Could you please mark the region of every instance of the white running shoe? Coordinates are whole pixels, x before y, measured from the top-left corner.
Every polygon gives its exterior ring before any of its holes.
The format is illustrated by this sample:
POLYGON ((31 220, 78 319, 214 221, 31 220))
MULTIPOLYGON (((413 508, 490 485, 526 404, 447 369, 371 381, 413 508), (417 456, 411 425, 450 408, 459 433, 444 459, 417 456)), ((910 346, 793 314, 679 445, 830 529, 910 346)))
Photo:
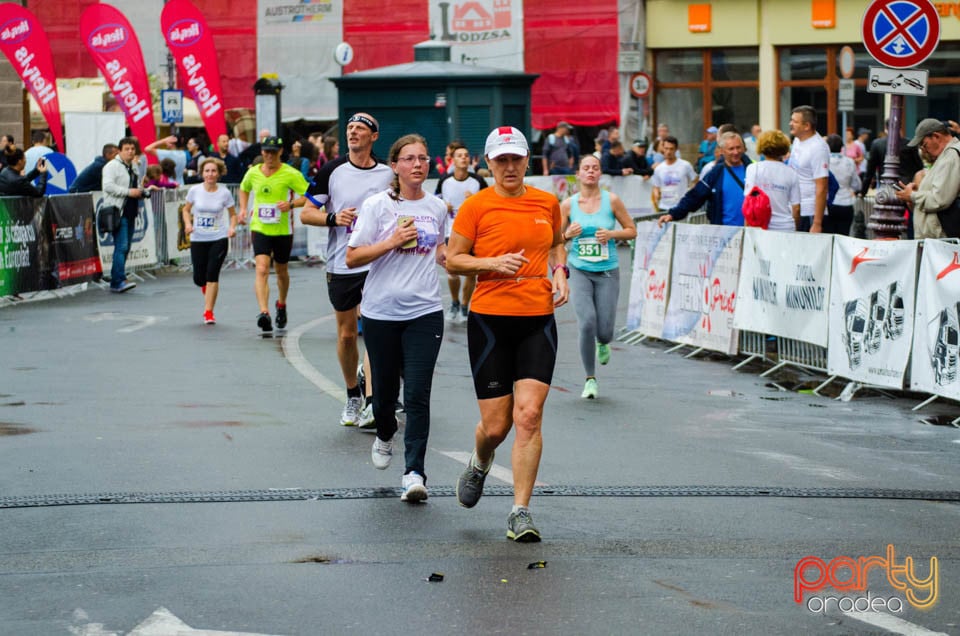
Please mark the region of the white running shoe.
POLYGON ((376 429, 376 424, 371 402, 368 402, 360 414, 357 426, 359 429, 368 430, 376 429))
POLYGON ((356 426, 363 406, 363 399, 359 397, 349 397, 346 402, 343 409, 340 420, 341 425, 346 426, 356 426))
POLYGON ((461 311, 460 303, 456 302, 452 303, 447 313, 447 320, 452 323, 458 322, 461 311))
POLYGON ((386 441, 380 440, 378 436, 372 445, 371 458, 374 467, 380 470, 384 470, 389 467, 392 459, 393 447, 395 436, 386 441))
POLYGON ((412 503, 424 501, 428 498, 428 492, 424 482, 424 477, 415 472, 411 472, 402 476, 402 484, 403 492, 401 496, 401 501, 412 503))

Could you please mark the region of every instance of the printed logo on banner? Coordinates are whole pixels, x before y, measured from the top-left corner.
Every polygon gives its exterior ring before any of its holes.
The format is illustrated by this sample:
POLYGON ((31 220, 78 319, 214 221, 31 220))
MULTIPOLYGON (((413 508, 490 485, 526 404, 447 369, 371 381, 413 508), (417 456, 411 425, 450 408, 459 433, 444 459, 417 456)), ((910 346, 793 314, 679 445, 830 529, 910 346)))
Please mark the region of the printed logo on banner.
POLYGON ((451 13, 451 3, 439 3, 441 32, 439 40, 454 42, 461 44, 473 44, 497 40, 508 39, 512 36, 509 30, 513 28, 511 0, 488 0, 484 2, 474 0, 453 4, 451 13))
MULTIPOLYGON (((137 218, 135 220, 134 233, 132 243, 136 243, 142 241, 146 235, 149 225, 149 216, 144 202, 140 200, 137 218)), ((99 241, 102 246, 113 246, 114 242, 112 233, 104 233, 97 231, 99 241)), ((96 202, 96 210, 98 215, 103 203, 102 198, 96 202)))
POLYGON ((939 281, 954 271, 960 268, 960 253, 955 252, 953 257, 953 261, 949 264, 941 271, 937 275, 936 279, 939 281))
POLYGON ((127 43, 127 35, 124 26, 117 24, 105 24, 91 32, 88 42, 91 48, 101 53, 108 53, 122 48, 127 43))
POLYGON ((291 3, 265 7, 264 14, 265 21, 271 23, 286 22, 297 23, 323 20, 327 15, 333 13, 333 5, 331 0, 305 0, 299 3, 291 3))
POLYGON ((866 262, 875 261, 879 258, 871 257, 867 257, 867 254, 870 248, 865 246, 861 252, 854 256, 851 262, 851 268, 849 274, 853 274, 856 270, 859 265, 866 262))
POLYGON ((173 46, 184 47, 190 46, 196 43, 201 37, 203 32, 201 24, 196 20, 188 18, 175 22, 168 31, 167 41, 173 46))
POLYGON ((29 37, 30 33, 30 25, 28 20, 21 18, 16 18, 5 23, 0 27, 0 42, 12 45, 23 41, 29 37))
POLYGON ((846 237, 836 237, 834 247, 834 271, 831 309, 830 344, 828 351, 828 372, 856 381, 895 388, 902 387, 906 366, 910 356, 916 259, 916 242, 872 242, 846 237))

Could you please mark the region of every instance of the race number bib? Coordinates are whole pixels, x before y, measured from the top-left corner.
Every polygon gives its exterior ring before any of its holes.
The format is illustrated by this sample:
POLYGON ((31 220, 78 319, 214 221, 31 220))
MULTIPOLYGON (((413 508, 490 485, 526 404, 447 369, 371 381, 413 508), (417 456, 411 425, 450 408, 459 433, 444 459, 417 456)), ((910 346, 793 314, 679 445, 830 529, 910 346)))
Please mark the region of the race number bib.
POLYGON ((258 217, 261 223, 268 224, 274 224, 279 223, 281 214, 281 212, 276 204, 269 205, 258 205, 258 217))
POLYGON ((217 231, 219 228, 219 215, 213 215, 201 214, 195 216, 194 224, 197 229, 211 231, 217 231))
POLYGON ((578 239, 577 250, 577 256, 584 261, 593 262, 606 261, 609 257, 608 243, 601 243, 595 238, 590 238, 582 238, 578 239))

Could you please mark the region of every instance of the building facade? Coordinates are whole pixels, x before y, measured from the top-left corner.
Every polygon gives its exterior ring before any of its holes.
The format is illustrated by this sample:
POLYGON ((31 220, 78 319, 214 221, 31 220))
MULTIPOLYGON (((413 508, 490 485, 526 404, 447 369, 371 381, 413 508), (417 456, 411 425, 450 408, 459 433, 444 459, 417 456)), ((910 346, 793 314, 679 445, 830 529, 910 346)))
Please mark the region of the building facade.
MULTIPOLYGON (((880 66, 862 45, 861 25, 868 0, 732 0, 695 4, 665 0, 646 0, 646 62, 654 83, 650 121, 667 123, 678 138, 689 143, 701 140, 705 127, 732 122, 744 131, 757 122, 765 129, 777 128, 786 131, 792 107, 803 104, 813 105, 820 114, 819 132, 842 134, 844 116, 838 109, 839 57, 842 47, 850 46, 855 54, 853 77, 855 84, 854 110, 846 115, 846 125, 855 129, 867 128, 877 135, 889 110, 889 96, 867 92, 870 66, 880 66)), ((911 132, 916 122, 926 117, 958 120, 960 107, 960 2, 934 2, 942 26, 939 44, 931 57, 917 67, 930 70, 927 97, 906 97, 904 120, 906 129, 911 132)))

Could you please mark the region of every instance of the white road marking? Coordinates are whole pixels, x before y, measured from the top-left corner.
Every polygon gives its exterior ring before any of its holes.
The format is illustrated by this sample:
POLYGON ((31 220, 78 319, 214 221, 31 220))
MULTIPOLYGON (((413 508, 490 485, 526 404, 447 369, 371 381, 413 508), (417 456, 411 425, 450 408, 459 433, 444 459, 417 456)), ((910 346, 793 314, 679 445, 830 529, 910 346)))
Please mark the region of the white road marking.
POLYGON ((864 623, 887 630, 895 634, 901 634, 905 636, 949 636, 945 633, 932 631, 923 627, 889 614, 874 612, 842 612, 845 616, 864 623))
POLYGON ((110 312, 102 312, 85 317, 85 319, 91 322, 100 322, 105 320, 128 321, 132 321, 136 324, 121 328, 116 331, 119 333, 131 333, 155 324, 159 322, 168 320, 169 318, 165 316, 148 316, 110 312))
MULTIPOLYGON (((126 636, 272 636, 267 634, 243 632, 196 629, 192 628, 164 607, 160 607, 148 617, 131 630, 126 636)), ((102 623, 90 623, 86 625, 70 627, 69 631, 75 636, 123 636, 121 632, 109 630, 104 630, 102 623)), ((88 618, 84 610, 74 610, 74 620, 84 620, 88 618)))
MULTIPOLYGON (((494 463, 487 475, 508 484, 513 484, 513 477, 512 470, 494 463)), ((431 449, 438 453, 456 461, 466 466, 470 459, 471 453, 467 452, 451 451, 446 451, 435 449, 431 449)), ((543 482, 536 481, 534 485, 542 487, 549 485, 543 482)))
POLYGON ((742 450, 741 453, 758 456, 780 464, 790 469, 840 481, 858 481, 862 478, 853 472, 832 466, 817 463, 798 456, 770 451, 750 450, 742 450))
POLYGON ((305 323, 288 331, 282 342, 282 347, 284 355, 290 363, 298 372, 319 389, 340 402, 346 402, 346 392, 342 387, 319 372, 304 356, 299 344, 300 339, 303 334, 321 323, 329 321, 335 318, 334 313, 305 323))

